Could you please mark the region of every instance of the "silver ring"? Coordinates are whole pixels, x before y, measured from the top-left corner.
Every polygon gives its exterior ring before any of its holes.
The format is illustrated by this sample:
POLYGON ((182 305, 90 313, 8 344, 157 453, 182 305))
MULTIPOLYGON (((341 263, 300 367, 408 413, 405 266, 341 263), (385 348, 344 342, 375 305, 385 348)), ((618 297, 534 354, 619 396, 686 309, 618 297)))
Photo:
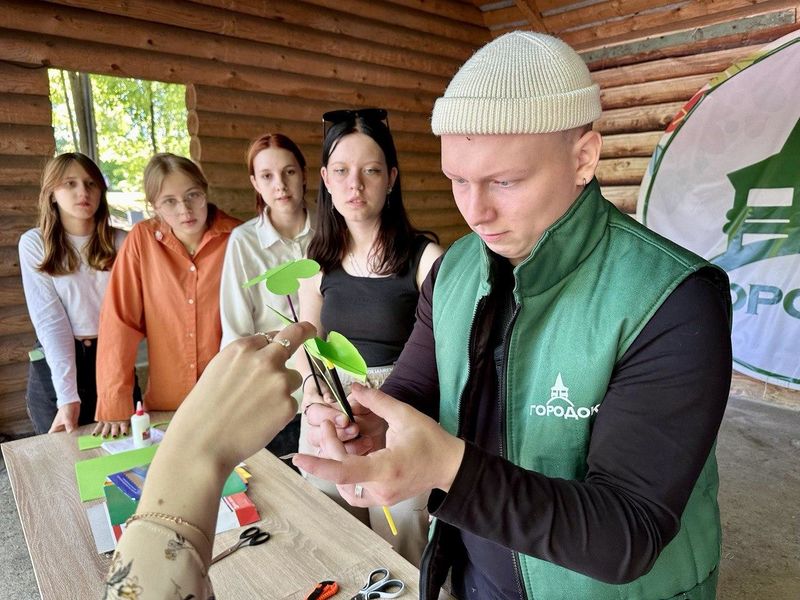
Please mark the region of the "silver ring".
POLYGON ((363 494, 363 486, 359 485, 360 484, 355 484, 354 493, 356 498, 362 498, 363 494))
POLYGON ((270 343, 276 343, 288 349, 290 347, 291 343, 288 339, 280 338, 275 337, 275 338, 270 339, 270 343))
POLYGON ((267 343, 271 343, 273 340, 273 336, 268 333, 261 331, 259 331, 254 333, 255 336, 260 336, 264 337, 267 343))

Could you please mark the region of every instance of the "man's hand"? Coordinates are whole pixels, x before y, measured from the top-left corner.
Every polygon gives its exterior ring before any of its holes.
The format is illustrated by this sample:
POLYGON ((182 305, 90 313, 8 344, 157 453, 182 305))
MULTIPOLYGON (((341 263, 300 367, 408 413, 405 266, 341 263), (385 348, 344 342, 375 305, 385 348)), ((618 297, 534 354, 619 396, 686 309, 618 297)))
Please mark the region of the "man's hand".
POLYGON ((77 427, 80 411, 81 403, 79 401, 67 403, 63 405, 59 408, 48 432, 49 433, 64 431, 71 433, 77 427))
MULTIPOLYGON (((348 399, 355 418, 355 423, 351 423, 348 418, 341 410, 335 400, 331 398, 329 402, 313 402, 306 405, 303 411, 308 427, 304 429, 305 438, 307 443, 318 456, 322 456, 324 452, 321 447, 322 439, 322 423, 329 422, 334 424, 337 437, 343 442, 346 453, 361 455, 384 447, 385 441, 386 424, 384 420, 356 401, 352 394, 348 399)), ((319 398, 318 394, 314 393, 315 398, 319 398)))
POLYGON ((322 454, 318 457, 300 454, 292 459, 295 465, 306 472, 337 484, 341 496, 353 506, 391 505, 435 488, 448 491, 460 466, 464 451, 464 442, 446 432, 433 420, 407 405, 377 390, 353 384, 351 396, 359 405, 386 422, 385 447, 364 456, 349 453, 339 436, 333 423, 326 421, 320 425, 322 454), (356 497, 354 487, 357 482, 364 488, 361 497, 356 497))
POLYGON ((100 435, 105 438, 109 436, 115 438, 119 435, 127 435, 129 428, 129 420, 124 420, 120 421, 98 421, 91 435, 100 435))

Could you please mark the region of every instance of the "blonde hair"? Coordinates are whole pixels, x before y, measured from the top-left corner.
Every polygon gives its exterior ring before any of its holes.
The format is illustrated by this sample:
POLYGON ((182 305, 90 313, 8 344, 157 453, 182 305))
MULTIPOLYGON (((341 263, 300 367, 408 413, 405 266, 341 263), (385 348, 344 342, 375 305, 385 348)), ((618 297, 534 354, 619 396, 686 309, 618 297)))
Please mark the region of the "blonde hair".
POLYGON ((64 153, 48 161, 43 172, 38 206, 39 210, 38 226, 44 241, 44 256, 42 262, 37 266, 38 270, 53 276, 70 274, 78 270, 80 265, 80 257, 72 245, 68 242, 54 195, 55 189, 62 183, 67 169, 75 163, 82 167, 95 183, 100 191, 100 200, 94 216, 95 226, 87 246, 86 259, 89 266, 100 271, 106 271, 111 268, 116 256, 116 250, 114 242, 114 231, 109 222, 109 212, 106 195, 107 185, 99 168, 90 158, 80 153, 64 153))
POLYGON ((164 181, 168 175, 175 173, 182 173, 203 189, 204 194, 208 194, 208 182, 198 165, 187 158, 170 153, 159 153, 153 156, 145 167, 143 179, 145 196, 147 202, 153 207, 163 186, 164 181))

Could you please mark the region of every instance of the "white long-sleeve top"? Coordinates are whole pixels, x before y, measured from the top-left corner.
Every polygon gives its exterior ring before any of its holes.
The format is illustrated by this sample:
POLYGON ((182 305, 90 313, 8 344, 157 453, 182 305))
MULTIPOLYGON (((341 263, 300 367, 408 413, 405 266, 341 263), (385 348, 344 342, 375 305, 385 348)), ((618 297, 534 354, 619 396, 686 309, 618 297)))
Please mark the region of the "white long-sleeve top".
MULTIPOLYGON (((67 234, 68 241, 76 249, 81 259, 79 270, 67 275, 52 276, 37 269, 44 257, 44 243, 40 230, 36 228, 24 232, 19 241, 20 265, 25 296, 29 314, 50 370, 59 408, 65 404, 79 401, 74 341, 76 337, 92 337, 97 336, 100 310, 111 271, 98 271, 87 264, 83 247, 90 241, 90 236, 75 236, 67 234)), ((119 248, 126 234, 124 230, 115 230, 115 246, 119 248)))
MULTIPOLYGON (((241 287, 243 283, 280 264, 305 257, 308 246, 314 233, 308 214, 302 231, 293 239, 285 239, 277 232, 266 214, 262 217, 255 217, 234 229, 228 242, 223 266, 220 289, 220 309, 222 328, 221 348, 236 339, 262 331, 279 330, 284 326, 280 319, 266 306, 270 306, 291 318, 291 312, 286 297, 270 293, 262 283, 246 288, 241 287)), ((292 298, 295 308, 299 311, 297 293, 292 298)))

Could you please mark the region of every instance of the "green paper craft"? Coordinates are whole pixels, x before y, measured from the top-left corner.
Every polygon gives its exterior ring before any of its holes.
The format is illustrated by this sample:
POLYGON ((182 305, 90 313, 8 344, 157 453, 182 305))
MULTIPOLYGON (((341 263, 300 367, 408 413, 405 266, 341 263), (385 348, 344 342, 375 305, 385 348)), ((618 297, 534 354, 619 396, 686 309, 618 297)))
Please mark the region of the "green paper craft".
POLYGON ((296 292, 299 288, 299 278, 309 278, 317 274, 320 270, 320 266, 316 261, 309 259, 299 259, 279 265, 252 279, 244 283, 241 287, 249 287, 266 280, 266 286, 269 291, 278 295, 289 295, 296 292))
POLYGON ((75 469, 79 493, 82 502, 104 497, 103 488, 105 480, 108 475, 145 465, 150 463, 159 445, 153 445, 147 447, 105 456, 79 461, 75 464, 75 469))
MULTIPOLYGON (((332 330, 328 336, 327 342, 318 336, 305 341, 304 346, 310 355, 322 361, 330 369, 333 364, 362 382, 366 381, 367 366, 363 358, 353 344, 345 336, 332 330)), ((269 307, 287 326, 295 323, 274 308, 269 307)))

